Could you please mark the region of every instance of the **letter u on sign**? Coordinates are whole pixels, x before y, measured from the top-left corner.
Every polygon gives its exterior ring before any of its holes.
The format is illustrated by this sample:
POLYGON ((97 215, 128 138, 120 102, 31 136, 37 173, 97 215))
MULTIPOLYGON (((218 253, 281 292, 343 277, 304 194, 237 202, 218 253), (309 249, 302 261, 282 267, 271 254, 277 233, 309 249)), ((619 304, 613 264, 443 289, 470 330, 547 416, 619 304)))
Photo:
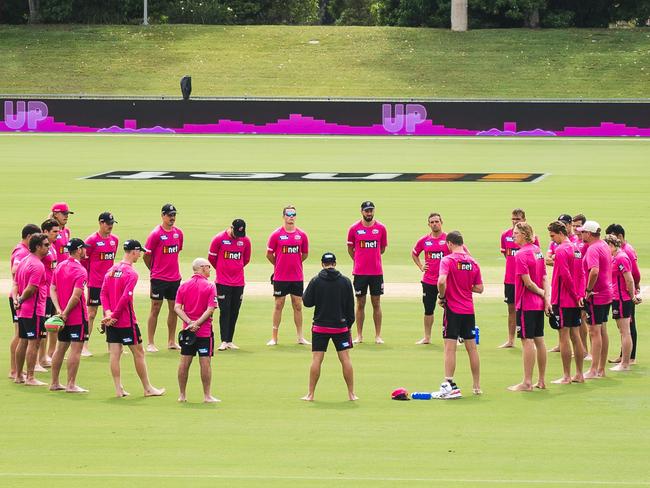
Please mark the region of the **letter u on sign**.
POLYGON ((414 133, 417 125, 425 121, 427 115, 426 108, 420 104, 407 104, 406 107, 402 104, 394 104, 394 116, 391 104, 382 104, 382 126, 387 132, 396 133, 400 131, 404 128, 407 133, 414 133))

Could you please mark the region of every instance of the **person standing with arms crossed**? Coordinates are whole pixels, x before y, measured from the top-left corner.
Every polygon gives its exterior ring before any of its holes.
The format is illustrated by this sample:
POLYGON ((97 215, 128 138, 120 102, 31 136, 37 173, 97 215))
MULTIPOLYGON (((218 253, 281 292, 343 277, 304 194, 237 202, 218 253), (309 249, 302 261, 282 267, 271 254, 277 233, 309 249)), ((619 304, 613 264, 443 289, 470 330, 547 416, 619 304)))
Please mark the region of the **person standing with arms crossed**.
POLYGON ((357 300, 356 307, 356 314, 357 336, 354 342, 359 343, 363 342, 363 327, 365 319, 365 313, 366 297, 369 289, 370 293, 375 331, 375 344, 384 344, 381 336, 382 322, 382 313, 380 301, 381 296, 384 292, 384 286, 382 262, 381 256, 385 252, 387 245, 387 231, 385 226, 374 218, 375 206, 372 201, 366 201, 361 204, 361 219, 349 228, 347 239, 348 252, 353 261, 353 273, 354 279, 353 284, 357 300))

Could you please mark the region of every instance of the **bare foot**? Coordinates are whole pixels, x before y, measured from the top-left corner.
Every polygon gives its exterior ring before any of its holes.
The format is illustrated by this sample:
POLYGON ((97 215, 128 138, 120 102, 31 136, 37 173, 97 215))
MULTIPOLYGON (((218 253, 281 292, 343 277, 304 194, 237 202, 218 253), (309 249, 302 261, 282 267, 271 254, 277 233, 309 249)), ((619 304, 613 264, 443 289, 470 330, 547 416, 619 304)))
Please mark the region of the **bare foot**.
POLYGON ((363 337, 361 336, 356 336, 358 337, 353 340, 353 344, 358 344, 363 342, 363 337))
POLYGON ((19 384, 21 384, 25 382, 25 375, 23 374, 18 374, 14 379, 14 383, 19 384))
POLYGON ((594 372, 590 370, 583 375, 583 376, 585 380, 596 379, 598 378, 597 374, 594 372))
POLYGON ((511 342, 508 341, 504 343, 501 345, 497 347, 499 348, 513 348, 514 346, 515 345, 511 342))
POLYGON ((538 381, 534 386, 534 388, 541 389, 546 389, 546 386, 544 381, 538 381))
POLYGON ((534 390, 533 389, 532 385, 526 385, 522 383, 515 385, 513 385, 507 388, 510 391, 516 392, 519 391, 525 391, 529 392, 534 390))
POLYGON ((559 345, 556 346, 550 349, 548 349, 548 352, 560 352, 560 348, 559 345))
POLYGON ((424 345, 429 344, 431 343, 430 339, 423 338, 421 339, 414 344, 418 345, 424 345))
POLYGON ((64 386, 59 383, 55 384, 51 384, 49 388, 50 391, 61 391, 66 389, 65 386, 64 386))
POLYGON ((240 348, 238 346, 231 342, 227 343, 227 348, 233 350, 239 350, 240 348))
POLYGON ((185 395, 180 395, 177 400, 178 402, 182 403, 187 401, 187 399, 185 395))
POLYGON ((144 395, 146 397, 155 397, 164 395, 165 391, 166 391, 165 388, 158 389, 153 387, 148 388, 150 389, 145 390, 144 395))
POLYGON ((210 395, 210 396, 204 398, 204 403, 216 403, 221 402, 221 400, 215 397, 210 395))
POLYGON ((120 398, 126 397, 130 395, 128 392, 123 389, 116 391, 116 395, 119 399, 120 398))
POLYGON ((584 361, 592 361, 593 358, 592 358, 591 354, 587 354, 584 358, 584 361))
POLYGON ((473 395, 482 395, 483 392, 482 391, 480 387, 473 387, 472 390, 473 395))
POLYGON ((575 374, 571 379, 572 383, 584 383, 585 381, 585 379, 583 375, 581 374, 575 374))
POLYGON ((349 401, 356 401, 360 398, 353 393, 349 393, 349 401))
POLYGON ((48 384, 47 383, 40 381, 34 378, 30 379, 26 379, 24 382, 25 386, 45 386, 48 384))
POLYGON ((380 337, 378 335, 375 339, 375 343, 378 344, 384 344, 384 340, 380 337))
POLYGON ((179 345, 175 342, 173 343, 168 344, 168 350, 179 350, 181 349, 179 345))
POLYGON ((146 352, 154 353, 159 351, 155 344, 148 344, 146 347, 146 352))
POLYGON ((81 356, 84 357, 92 357, 93 355, 91 351, 87 349, 84 348, 81 353, 81 356))
POLYGON ((10 371, 9 375, 8 373, 8 378, 14 380, 15 380, 16 376, 16 372, 14 371, 10 371))
POLYGON ((606 376, 605 373, 604 369, 597 371, 597 378, 604 378, 606 376))
POLYGON ((298 338, 297 343, 301 345, 310 345, 312 344, 308 341, 303 337, 304 338, 298 338))
POLYGON ((37 363, 34 368, 34 372, 47 372, 48 370, 42 365, 37 363))
POLYGON ((572 381, 570 377, 563 377, 556 380, 554 380, 550 383, 555 384, 570 384, 572 381))
POLYGON ((273 346, 277 345, 277 341, 273 339, 269 340, 266 344, 268 346, 273 346))
POLYGON ((314 400, 314 395, 307 394, 301 398, 301 400, 306 401, 310 401, 310 402, 314 400))
POLYGON ((73 386, 68 387, 65 389, 66 393, 86 393, 90 390, 81 387, 77 385, 73 385, 73 386))
POLYGON ((610 368, 609 367, 610 371, 621 372, 625 372, 630 371, 630 367, 628 366, 626 367, 621 364, 617 364, 616 366, 610 368))

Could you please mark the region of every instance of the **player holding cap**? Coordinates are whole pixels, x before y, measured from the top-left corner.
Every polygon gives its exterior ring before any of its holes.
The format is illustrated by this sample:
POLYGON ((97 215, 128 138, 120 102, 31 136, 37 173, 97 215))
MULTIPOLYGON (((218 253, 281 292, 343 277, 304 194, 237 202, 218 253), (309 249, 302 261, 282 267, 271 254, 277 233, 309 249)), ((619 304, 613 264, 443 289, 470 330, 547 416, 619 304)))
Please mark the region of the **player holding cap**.
POLYGON ((216 270, 215 282, 220 312, 219 322, 220 326, 221 344, 218 350, 239 349, 233 342, 235 328, 242 302, 245 283, 244 268, 250 261, 251 253, 251 241, 246 235, 246 222, 241 219, 235 219, 230 227, 214 237, 210 245, 208 256, 209 261, 216 270))
MULTIPOLYGON (((89 339, 93 329, 94 320, 100 305, 101 286, 106 272, 113 266, 115 259, 119 243, 119 237, 111 233, 114 225, 117 222, 111 212, 102 212, 98 217, 99 227, 98 231, 86 238, 85 242, 87 246, 86 253, 86 258, 82 262, 88 273, 88 331, 87 338, 89 339)), ((88 347, 88 340, 83 343, 82 356, 93 356, 88 347)))
POLYGON ((178 371, 178 378, 180 393, 178 401, 183 402, 187 401, 186 390, 190 366, 195 355, 199 355, 199 360, 205 403, 212 403, 221 401, 211 395, 211 359, 214 353, 214 336, 212 326, 212 316, 217 305, 216 287, 208 280, 210 273, 210 262, 203 258, 196 258, 192 264, 194 275, 179 287, 175 305, 175 311, 183 323, 183 330, 195 334, 195 339, 191 345, 181 345, 181 356, 178 371))
POLYGON ((19 335, 18 317, 14 305, 14 300, 16 296, 17 288, 15 277, 18 264, 26 257, 30 254, 29 245, 29 241, 32 235, 40 233, 40 228, 34 224, 28 224, 23 227, 21 234, 21 241, 16 245, 12 251, 10 259, 10 266, 12 281, 12 286, 9 298, 9 303, 12 319, 14 326, 14 335, 10 343, 10 369, 9 378, 16 380, 16 349, 20 340, 19 335))
MULTIPOLYGON (((577 229, 583 225, 587 220, 584 214, 577 214, 573 216, 571 225, 574 233, 577 237, 575 244, 580 252, 580 259, 582 263, 588 244, 583 241, 580 233, 577 229)), ((585 309, 582 309, 581 314, 581 319, 580 334, 585 352, 585 360, 591 360, 591 356, 589 354, 588 328, 585 309)), ((583 271, 582 276, 582 284, 579 290, 583 291, 586 287, 586 277, 583 271)))
POLYGON ((168 306, 167 324, 168 328, 168 349, 181 349, 176 342, 176 333, 177 317, 174 311, 176 294, 181 281, 181 276, 179 266, 179 254, 183 248, 183 232, 175 226, 177 210, 175 206, 169 203, 164 205, 161 210, 162 223, 152 230, 145 244, 147 250, 143 258, 145 264, 150 271, 150 287, 151 309, 148 319, 147 352, 157 352, 159 348, 155 347, 154 338, 159 314, 162 307, 162 301, 166 298, 168 306))
POLYGON ((475 338, 475 313, 473 301, 473 293, 483 293, 484 289, 479 264, 466 252, 463 237, 459 231, 453 231, 447 234, 446 239, 450 254, 442 258, 440 265, 439 276, 437 284, 439 304, 444 310, 442 336, 444 340, 444 360, 445 380, 441 385, 440 391, 433 394, 434 399, 456 399, 462 397, 461 390, 454 381, 454 377, 456 366, 456 354, 458 339, 462 338, 468 354, 473 381, 473 393, 477 395, 482 393, 480 386, 480 360, 475 338))
POLYGON ((124 397, 130 394, 124 390, 121 380, 120 363, 123 347, 127 345, 132 352, 136 371, 142 383, 144 390, 144 396, 162 396, 166 389, 158 389, 152 386, 149 380, 140 331, 137 321, 133 304, 133 295, 138 279, 138 275, 133 266, 140 257, 142 252, 148 252, 137 240, 126 240, 123 246, 125 253, 121 262, 111 267, 105 276, 101 289, 101 301, 104 313, 102 324, 106 334, 106 340, 109 346, 110 362, 110 367, 117 397, 124 397))
POLYGON ((434 313, 438 293, 437 284, 439 273, 439 269, 442 258, 450 253, 446 238, 446 233, 443 232, 442 227, 443 222, 440 214, 434 212, 429 215, 428 220, 428 224, 431 232, 419 239, 413 248, 411 256, 414 262, 423 274, 421 281, 424 310, 424 337, 415 343, 417 344, 430 344, 434 313), (424 265, 420 259, 420 254, 424 251, 424 265))
POLYGON ((81 263, 86 257, 86 250, 87 244, 79 238, 71 238, 67 244, 69 258, 58 265, 54 273, 51 285, 51 296, 57 315, 62 319, 65 325, 59 329, 57 345, 52 360, 52 379, 50 387, 52 391, 64 390, 69 393, 83 393, 89 391, 75 384, 83 345, 88 338, 88 314, 84 291, 88 278, 88 273, 81 263), (64 358, 68 349, 67 370, 67 382, 64 387, 59 381, 59 375, 64 358))
MULTIPOLYGON (((50 295, 50 288, 54 272, 58 264, 58 254, 55 249, 60 245, 61 226, 55 218, 51 218, 44 221, 41 225, 41 230, 48 238, 51 244, 46 255, 42 261, 45 267, 47 286, 47 295, 44 320, 48 319, 56 313, 56 311, 50 295)), ((57 336, 57 331, 47 331, 43 326, 42 333, 43 339, 40 344, 39 357, 36 367, 36 371, 45 371, 45 368, 51 366, 51 360, 56 348, 57 336)), ((67 246, 68 238, 65 238, 66 245, 65 252, 60 254, 63 260, 67 260, 68 255, 67 246)))
POLYGON ((71 230, 67 225, 70 214, 75 214, 70 209, 66 202, 57 202, 52 205, 50 217, 58 222, 60 229, 54 248, 57 262, 62 262, 66 260, 68 256, 67 249, 67 244, 71 236, 71 230))
POLYGON ((373 319, 375 327, 375 343, 380 344, 385 343, 381 337, 382 315, 380 300, 381 296, 384 292, 384 285, 381 255, 385 252, 387 245, 387 231, 385 226, 376 220, 374 216, 375 206, 372 201, 366 201, 361 204, 361 211, 362 219, 352 225, 349 229, 347 239, 348 252, 353 261, 354 289, 357 300, 356 313, 357 336, 354 342, 359 343, 363 342, 363 327, 365 319, 365 311, 366 297, 369 288, 373 310, 373 319))
POLYGON ((611 281, 612 271, 612 257, 608 245, 600 239, 601 228, 596 221, 587 221, 579 229, 583 241, 588 245, 583 260, 583 268, 586 278, 586 288, 584 292, 584 302, 592 348, 592 362, 590 370, 584 376, 586 380, 605 376, 605 367, 609 343, 606 325, 612 300, 612 285, 611 281))
POLYGON ((303 300, 305 307, 315 307, 312 328, 312 363, 310 369, 308 394, 301 398, 306 401, 313 401, 316 386, 320 376, 322 362, 331 338, 342 366, 343 376, 348 389, 348 398, 352 401, 359 400, 354 391, 354 380, 353 369, 348 350, 353 347, 350 329, 354 322, 354 300, 352 284, 349 279, 336 270, 336 258, 334 254, 327 252, 321 257, 322 269, 319 274, 310 281, 304 294, 303 300))
POLYGON ((547 278, 544 257, 538 245, 533 243, 535 237, 531 226, 525 222, 518 222, 513 229, 513 235, 515 242, 519 248, 515 256, 515 301, 517 334, 522 342, 522 352, 524 376, 521 383, 508 387, 509 391, 532 391, 533 387, 545 389, 545 374, 547 358, 547 353, 544 341, 544 313, 550 315, 552 311, 550 300, 550 288, 547 278), (532 380, 533 372, 536 361, 538 369, 538 381, 533 385, 532 380))
POLYGON ((17 266, 15 277, 17 287, 14 302, 14 308, 17 312, 19 327, 19 342, 16 349, 16 383, 24 383, 28 386, 43 386, 47 384, 38 380, 33 376, 40 342, 42 336, 43 320, 47 295, 47 282, 42 258, 46 255, 51 244, 47 236, 41 233, 31 235, 29 242, 30 253, 17 266), (26 378, 23 374, 23 365, 27 363, 26 378))
POLYGON ((278 342, 278 332, 286 297, 290 294, 293 310, 298 344, 309 345, 303 334, 302 299, 304 285, 303 262, 307 259, 309 247, 307 234, 295 226, 296 212, 295 207, 290 205, 283 209, 283 226, 275 230, 268 239, 266 258, 274 265, 274 272, 272 278, 275 302, 273 315, 272 338, 267 342, 267 346, 275 346, 278 342))

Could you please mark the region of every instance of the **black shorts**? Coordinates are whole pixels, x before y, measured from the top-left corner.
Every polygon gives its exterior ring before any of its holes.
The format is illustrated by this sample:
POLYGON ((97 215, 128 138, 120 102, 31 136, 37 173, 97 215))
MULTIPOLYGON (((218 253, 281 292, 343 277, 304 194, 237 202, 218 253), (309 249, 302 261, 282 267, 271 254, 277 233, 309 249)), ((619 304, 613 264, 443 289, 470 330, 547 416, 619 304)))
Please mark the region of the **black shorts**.
POLYGON ((49 318, 56 314, 56 310, 54 305, 50 297, 47 297, 46 302, 44 319, 48 319, 49 318))
POLYGON ((156 279, 150 279, 150 298, 153 300, 175 300, 176 298, 177 292, 181 282, 180 280, 176 281, 167 281, 156 279))
POLYGON ((608 320, 609 310, 612 303, 606 304, 602 304, 598 305, 594 304, 590 301, 586 301, 584 308, 587 316, 587 325, 596 325, 606 323, 608 320))
POLYGON ((273 280, 273 295, 276 297, 283 297, 288 295, 292 295, 302 297, 304 289, 304 281, 277 281, 273 280))
POLYGON ((84 342, 88 341, 88 324, 89 323, 85 322, 81 325, 66 325, 60 328, 58 332, 58 341, 65 342, 84 342))
POLYGON ((181 350, 180 354, 184 356, 194 356, 198 354, 199 357, 212 357, 214 354, 214 336, 213 334, 209 337, 197 337, 195 343, 189 346, 181 346, 181 350))
POLYGON ((87 305, 89 306, 93 306, 97 307, 101 305, 100 297, 101 295, 101 288, 97 287, 88 287, 88 296, 87 305))
POLYGON ((467 340, 475 339, 475 314, 459 314, 452 311, 448 308, 444 308, 442 335, 443 339, 451 339, 456 340, 460 338, 467 340))
POLYGON ((122 327, 120 328, 112 326, 106 327, 106 343, 117 343, 126 346, 131 346, 142 343, 141 333, 138 324, 135 324, 131 327, 122 327))
POLYGON ((612 317, 615 321, 617 319, 623 319, 632 317, 633 306, 633 302, 630 300, 624 301, 614 300, 611 305, 612 309, 612 317))
POLYGON ((436 285, 434 285, 422 282, 422 291, 423 289, 422 299, 424 307, 424 315, 433 315, 436 305, 438 293, 438 289, 436 285))
POLYGON ((328 347, 329 341, 331 339, 337 351, 341 351, 353 348, 353 345, 351 335, 349 329, 341 333, 321 333, 312 331, 312 352, 326 352, 328 347))
POLYGON ((354 291, 356 296, 365 296, 369 291, 371 296, 379 296, 384 294, 384 284, 383 275, 354 275, 353 283, 354 291))
POLYGON ((12 319, 13 323, 17 325, 18 321, 17 313, 14 306, 14 302, 12 297, 9 297, 9 303, 12 319))
POLYGON ((44 329, 43 324, 43 318, 35 316, 30 318, 18 318, 19 332, 19 338, 21 339, 34 340, 42 338, 44 329))
POLYGON ((516 313, 516 323, 517 337, 521 339, 532 339, 544 336, 544 311, 540 310, 525 311, 517 310, 516 313))
POLYGON ((558 330, 563 328, 578 327, 581 325, 581 309, 577 307, 563 307, 561 308, 557 305, 553 305, 553 312, 549 319, 549 324, 553 329, 558 330))
POLYGON ((513 284, 504 284, 504 302, 508 304, 514 304, 515 302, 515 285, 513 284))

